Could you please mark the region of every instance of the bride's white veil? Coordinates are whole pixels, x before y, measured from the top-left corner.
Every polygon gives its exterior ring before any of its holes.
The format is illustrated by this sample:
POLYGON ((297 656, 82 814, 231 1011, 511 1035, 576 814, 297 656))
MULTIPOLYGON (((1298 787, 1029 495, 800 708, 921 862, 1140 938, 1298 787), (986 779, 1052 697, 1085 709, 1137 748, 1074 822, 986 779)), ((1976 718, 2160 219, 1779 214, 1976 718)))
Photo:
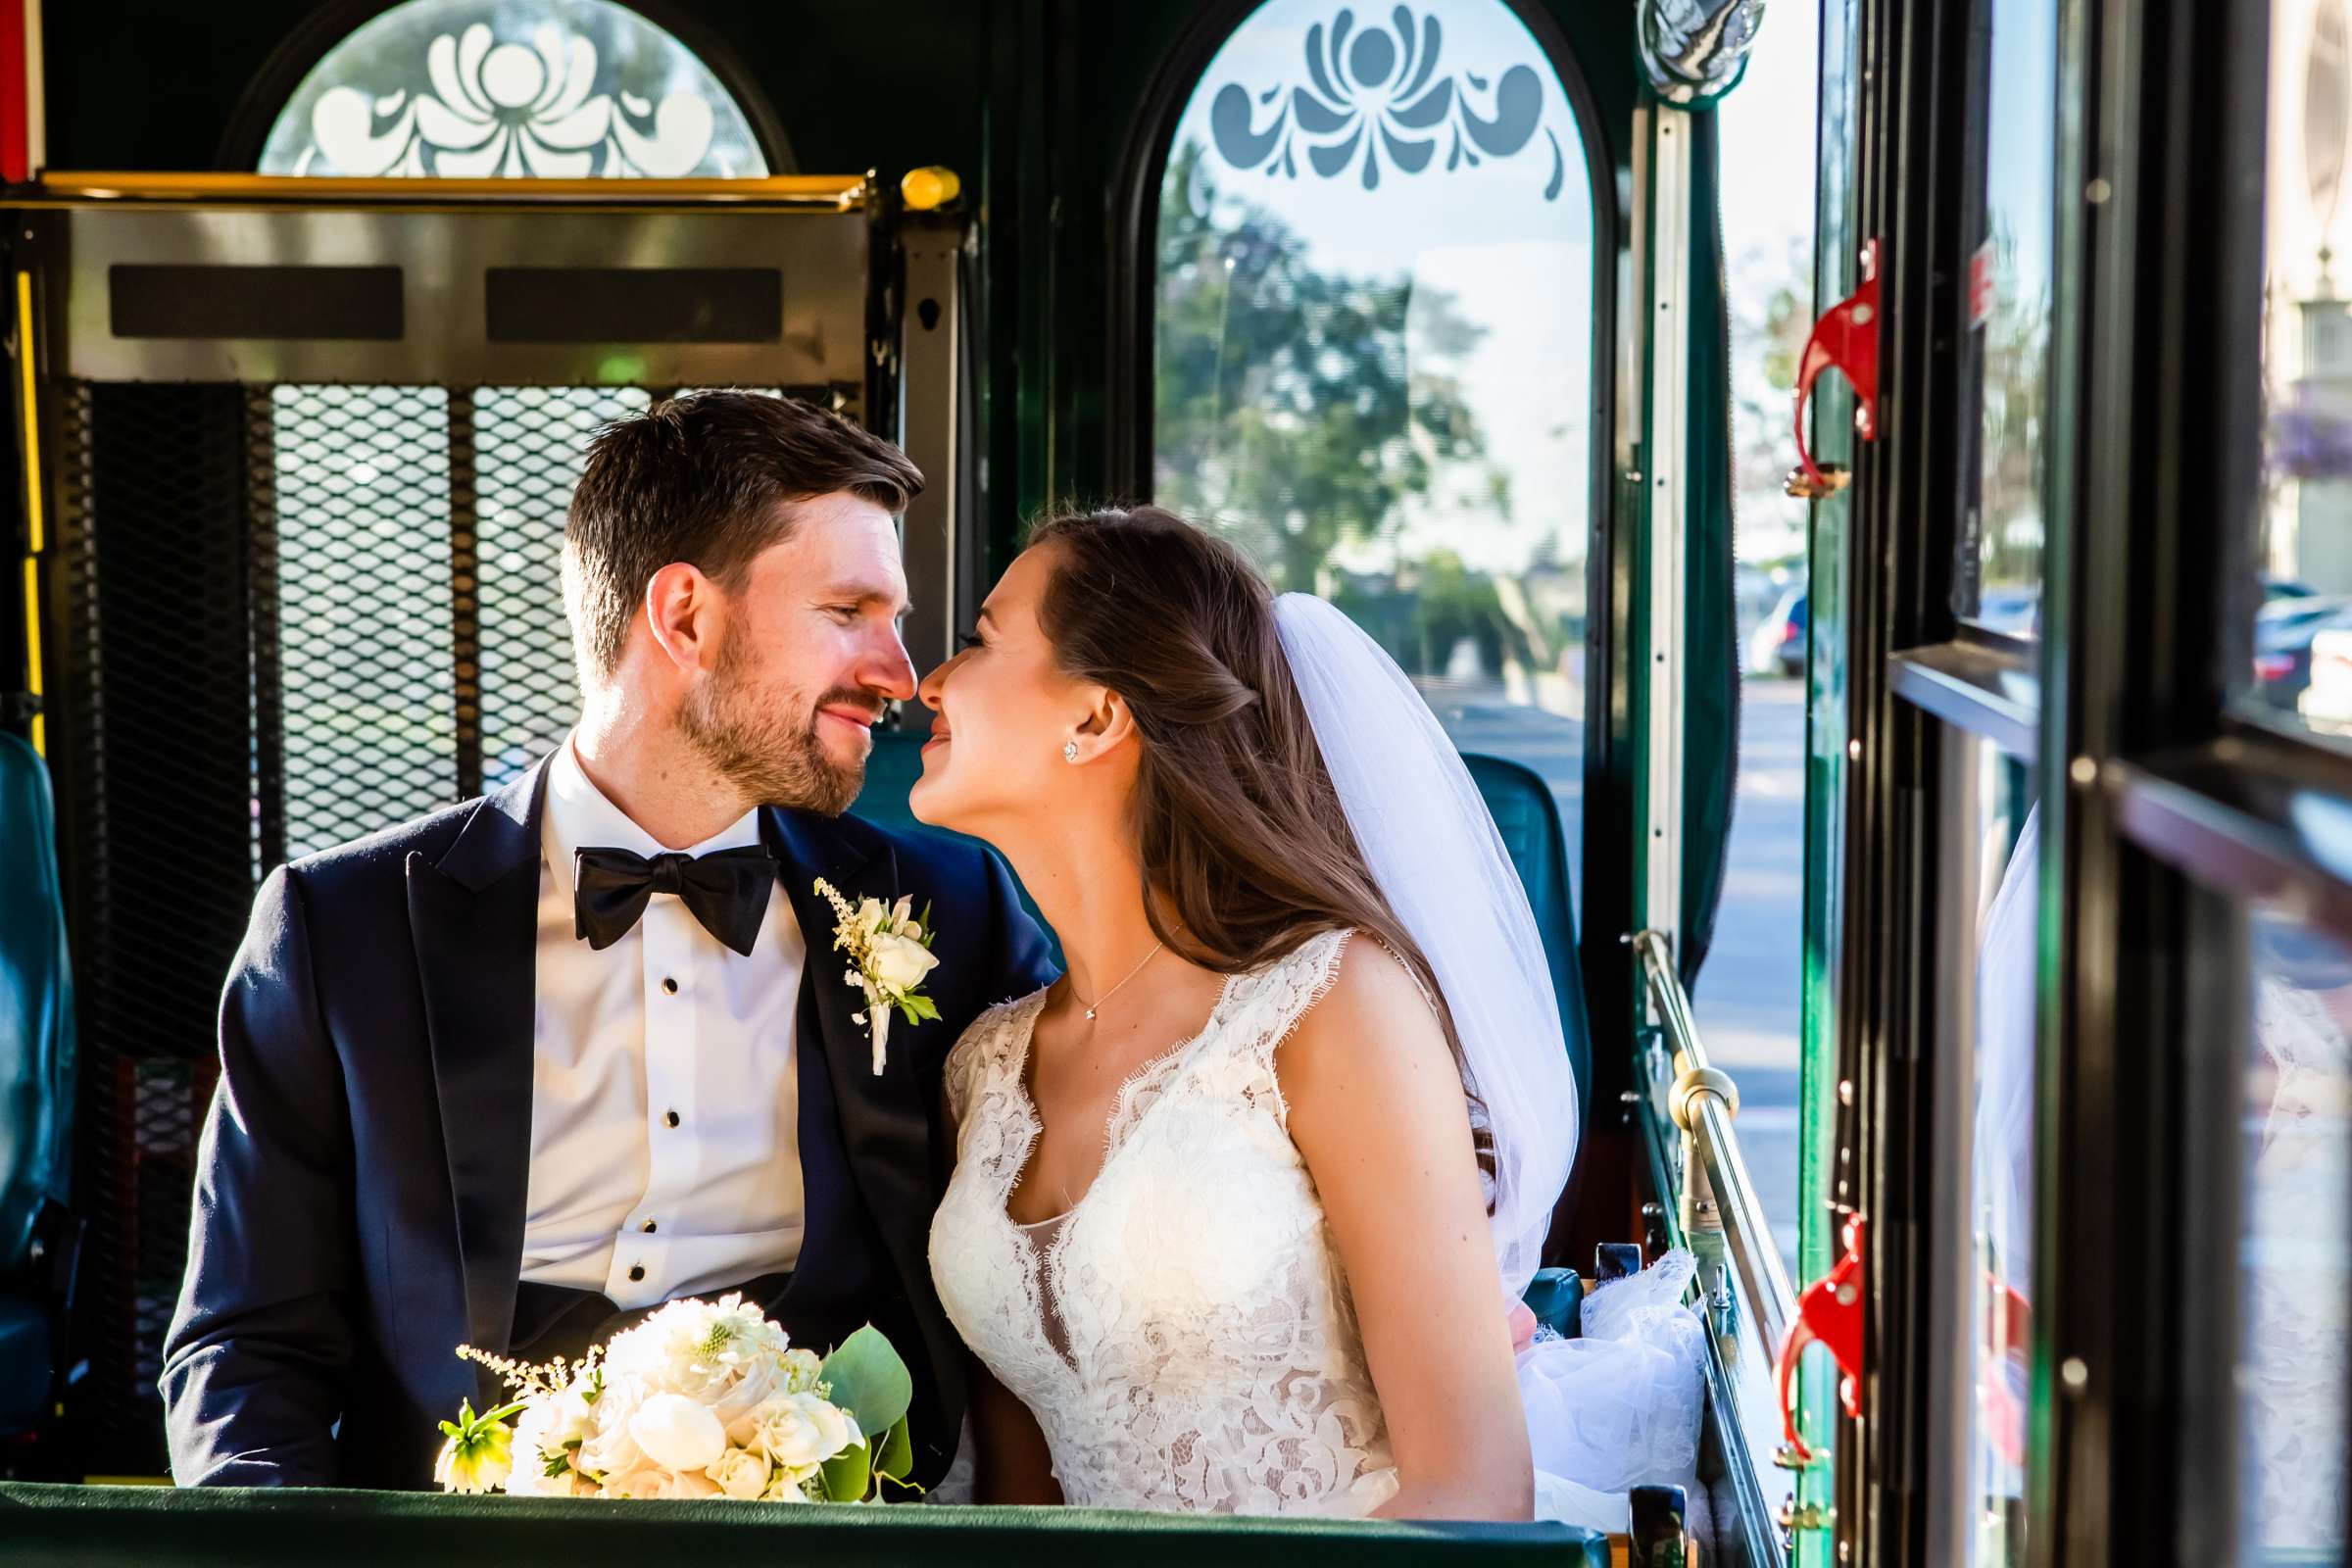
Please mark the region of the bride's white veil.
MULTIPOLYGON (((1491 1228, 1502 1284, 1514 1300, 1526 1292, 1577 1150, 1577 1094, 1544 951, 1526 894, 1484 800, 1441 724, 1396 663, 1343 612, 1316 597, 1285 593, 1274 608, 1283 650, 1346 816, 1380 890, 1432 967, 1460 1038, 1469 1084, 1483 1102, 1497 1164, 1491 1228)), ((1703 1382, 1703 1329, 1680 1301, 1695 1270, 1690 1254, 1678 1249, 1636 1276, 1606 1285, 1585 1298, 1582 1337, 1540 1339, 1517 1354, 1517 1375, 1536 1467, 1537 1516, 1602 1529, 1626 1529, 1626 1488, 1655 1481, 1694 1487, 1703 1382)))
POLYGON ((1573 1162, 1578 1137, 1577 1095, 1544 949, 1524 889, 1483 798, 1439 721, 1396 664, 1343 612, 1321 599, 1292 592, 1277 599, 1275 616, 1286 660, 1352 833, 1394 912, 1427 958, 1454 1021, 1470 1085, 1482 1102, 1496 1159, 1492 1233, 1504 1288, 1513 1299, 1524 1293, 1537 1268, 1550 1218, 1573 1162))

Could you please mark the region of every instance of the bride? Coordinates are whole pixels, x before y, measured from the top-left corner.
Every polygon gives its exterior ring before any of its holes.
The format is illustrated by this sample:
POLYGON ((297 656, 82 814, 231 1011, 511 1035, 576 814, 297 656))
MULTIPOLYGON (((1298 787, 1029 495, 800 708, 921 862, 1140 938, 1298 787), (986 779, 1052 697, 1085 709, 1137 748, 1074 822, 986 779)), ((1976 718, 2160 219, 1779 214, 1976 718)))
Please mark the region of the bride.
POLYGON ((1234 549, 1164 511, 1064 516, 1043 525, 989 598, 972 640, 920 687, 937 718, 909 803, 918 819, 982 837, 1006 857, 1061 939, 1069 973, 973 1023, 945 1068, 958 1161, 930 1237, 939 1297, 971 1349, 978 1499, 1181 1510, 1569 1520, 1622 1528, 1627 1486, 1692 1479, 1699 1396, 1697 1322, 1678 1304, 1687 1258, 1594 1295, 1584 1337, 1515 1348, 1510 1323, 1574 1156, 1576 1093, 1543 952, 1524 894, 1468 773, 1404 675, 1336 609, 1304 595, 1274 596, 1234 549))

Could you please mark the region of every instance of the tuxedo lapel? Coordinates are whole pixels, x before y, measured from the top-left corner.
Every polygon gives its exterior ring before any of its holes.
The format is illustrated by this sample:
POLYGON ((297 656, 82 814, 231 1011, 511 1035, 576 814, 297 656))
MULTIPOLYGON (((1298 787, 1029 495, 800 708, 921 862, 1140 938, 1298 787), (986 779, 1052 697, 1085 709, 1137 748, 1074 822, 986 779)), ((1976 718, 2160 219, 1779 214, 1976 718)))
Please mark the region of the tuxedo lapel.
POLYGON ((863 995, 844 982, 849 960, 832 947, 837 915, 813 885, 822 876, 853 903, 867 895, 889 902, 898 897, 896 857, 888 842, 852 818, 825 818, 808 812, 772 809, 763 815, 768 839, 808 948, 802 1018, 814 1014, 816 1039, 800 1041, 803 1051, 820 1053, 851 1174, 903 1277, 921 1280, 927 1271, 926 1237, 935 1200, 930 1171, 930 1108, 902 1033, 882 1075, 872 1072, 870 1030, 853 1016, 864 1010, 863 995))
POLYGON ((531 1137, 540 825, 546 768, 545 764, 481 802, 438 863, 413 853, 407 859, 408 900, 462 1258, 469 1344, 503 1352, 511 1331, 524 1231, 531 1137))

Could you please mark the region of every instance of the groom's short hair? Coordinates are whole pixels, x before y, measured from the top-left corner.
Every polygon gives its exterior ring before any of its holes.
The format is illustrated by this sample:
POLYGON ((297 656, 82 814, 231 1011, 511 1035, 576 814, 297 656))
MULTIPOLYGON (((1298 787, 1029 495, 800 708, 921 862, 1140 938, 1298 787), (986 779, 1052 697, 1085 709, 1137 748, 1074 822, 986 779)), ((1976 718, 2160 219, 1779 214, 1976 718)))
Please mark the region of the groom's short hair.
POLYGON ((687 562, 728 589, 737 588, 753 558, 792 535, 799 502, 844 491, 897 514, 923 488, 923 475, 898 447, 833 413, 798 400, 746 391, 712 390, 680 395, 601 427, 589 445, 585 467, 572 496, 565 526, 565 598, 584 676, 608 676, 617 667, 648 580, 667 564, 687 562))

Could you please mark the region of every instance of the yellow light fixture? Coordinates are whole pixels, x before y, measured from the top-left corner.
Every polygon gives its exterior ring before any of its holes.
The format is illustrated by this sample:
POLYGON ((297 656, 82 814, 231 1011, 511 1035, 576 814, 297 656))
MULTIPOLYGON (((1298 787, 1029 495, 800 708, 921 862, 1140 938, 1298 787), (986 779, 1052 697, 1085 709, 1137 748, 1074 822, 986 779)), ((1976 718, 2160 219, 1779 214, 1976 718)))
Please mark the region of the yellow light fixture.
POLYGON ((918 211, 935 210, 955 201, 960 193, 960 178, 953 170, 937 166, 927 166, 909 171, 901 181, 902 198, 908 209, 918 211))

